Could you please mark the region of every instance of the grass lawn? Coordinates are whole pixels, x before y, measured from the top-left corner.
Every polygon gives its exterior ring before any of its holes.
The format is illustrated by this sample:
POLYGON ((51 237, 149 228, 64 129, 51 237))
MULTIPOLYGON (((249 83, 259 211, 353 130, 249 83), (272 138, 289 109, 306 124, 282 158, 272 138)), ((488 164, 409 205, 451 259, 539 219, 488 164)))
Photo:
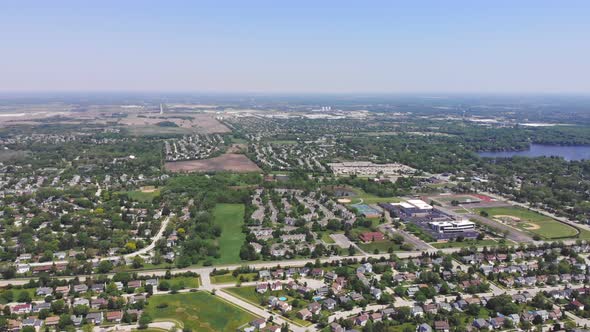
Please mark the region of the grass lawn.
POLYGON ((438 249, 451 248, 459 248, 477 246, 475 247, 488 246, 496 246, 500 244, 496 241, 491 239, 486 239, 482 240, 467 240, 459 242, 435 243, 431 243, 432 246, 438 249))
POLYGON ((329 233, 327 232, 323 232, 321 238, 325 243, 330 244, 332 244, 336 242, 331 238, 329 233))
POLYGON ((590 231, 589 231, 585 229, 580 228, 580 233, 578 237, 579 239, 590 240, 590 231))
POLYGON ((431 235, 421 228, 411 223, 407 223, 405 227, 407 231, 415 235, 419 238, 426 242, 433 242, 436 240, 431 235))
POLYGON ((397 332, 402 332, 406 330, 410 330, 415 331, 416 329, 416 324, 412 323, 404 323, 404 324, 392 326, 386 331, 397 332))
POLYGON ((172 277, 172 278, 168 280, 171 286, 175 285, 179 285, 184 286, 180 288, 197 288, 201 285, 200 284, 199 278, 195 277, 172 277))
POLYGON ((215 264, 229 264, 241 262, 239 255, 240 249, 245 240, 245 234, 242 233, 242 227, 244 219, 245 208, 243 204, 217 204, 214 209, 214 222, 221 227, 222 231, 221 236, 217 239, 219 246, 220 258, 215 260, 215 264))
POLYGON ((540 236, 547 239, 570 237, 577 236, 578 232, 575 228, 533 211, 518 207, 498 207, 494 208, 484 208, 478 209, 478 212, 484 211, 488 213, 490 217, 503 216, 512 216, 520 219, 520 221, 513 223, 516 227, 523 230, 540 236))
POLYGON ((184 326, 190 328, 194 331, 234 331, 240 326, 251 321, 257 317, 252 314, 243 310, 236 306, 206 292, 197 292, 193 293, 185 293, 170 295, 158 295, 150 297, 149 303, 144 310, 155 320, 183 322, 184 326))
POLYGON ((156 191, 150 192, 145 192, 138 190, 121 192, 121 193, 127 194, 130 199, 139 201, 140 202, 150 202, 156 197, 160 195, 160 193, 159 189, 154 190, 156 191))
POLYGON ((387 253, 389 248, 393 248, 394 250, 399 251, 400 250, 400 246, 394 242, 392 241, 375 241, 377 242, 365 243, 358 243, 358 246, 364 251, 371 254, 373 253, 375 249, 378 249, 380 253, 387 253))
POLYGON ((354 196, 341 197, 346 198, 352 199, 350 204, 357 204, 361 203, 370 204, 384 203, 399 202, 401 201, 399 197, 380 197, 373 194, 368 193, 363 190, 359 188, 349 188, 357 194, 354 196))
POLYGON ((210 278, 212 283, 217 284, 219 284, 236 283, 242 275, 247 281, 252 281, 257 274, 258 273, 249 273, 241 274, 237 277, 235 277, 230 273, 227 274, 211 276, 210 278))
POLYGON ((242 287, 235 287, 225 288, 224 290, 242 299, 255 305, 263 307, 261 304, 261 300, 266 297, 266 299, 269 295, 265 296, 256 292, 255 286, 244 286, 242 287))
MULTIPOLYGON (((12 291, 13 295, 13 302, 18 302, 19 297, 21 293, 29 293, 31 299, 33 299, 40 298, 36 296, 36 288, 27 288, 19 289, 13 288, 15 289, 5 290, 1 292, 0 293, 1 294, 8 291, 12 291)), ((0 304, 6 304, 7 302, 5 298, 1 296, 0 297, 0 304)))

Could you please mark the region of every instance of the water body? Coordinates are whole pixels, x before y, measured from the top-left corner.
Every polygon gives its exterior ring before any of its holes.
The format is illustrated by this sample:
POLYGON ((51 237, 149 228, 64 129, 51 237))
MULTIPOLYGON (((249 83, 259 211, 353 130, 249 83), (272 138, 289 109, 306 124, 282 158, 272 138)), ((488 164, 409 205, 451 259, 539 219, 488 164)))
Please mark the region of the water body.
POLYGON ((555 145, 531 144, 529 150, 519 151, 510 151, 488 152, 479 152, 478 155, 482 157, 501 158, 507 158, 515 156, 530 157, 540 157, 544 156, 549 157, 554 156, 561 157, 568 161, 586 160, 590 160, 590 146, 585 145, 581 146, 565 146, 555 145))

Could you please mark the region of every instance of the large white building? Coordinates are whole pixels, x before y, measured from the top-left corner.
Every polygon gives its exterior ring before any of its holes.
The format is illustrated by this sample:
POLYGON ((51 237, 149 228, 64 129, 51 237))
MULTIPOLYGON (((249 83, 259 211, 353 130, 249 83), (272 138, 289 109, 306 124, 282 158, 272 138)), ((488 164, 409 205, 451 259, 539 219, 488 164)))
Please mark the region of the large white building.
POLYGON ((462 220, 460 221, 433 221, 429 223, 430 227, 434 230, 440 233, 455 233, 468 231, 475 230, 475 223, 470 221, 462 220))
POLYGON ((411 200, 407 200, 407 204, 408 203, 414 206, 420 210, 432 210, 433 208, 433 207, 422 200, 417 199, 413 199, 411 200))

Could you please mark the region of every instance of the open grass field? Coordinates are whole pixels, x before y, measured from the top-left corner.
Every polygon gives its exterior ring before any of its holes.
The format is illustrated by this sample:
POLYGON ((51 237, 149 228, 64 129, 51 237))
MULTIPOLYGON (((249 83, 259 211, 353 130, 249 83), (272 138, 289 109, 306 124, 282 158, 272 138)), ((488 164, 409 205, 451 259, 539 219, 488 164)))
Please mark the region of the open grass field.
POLYGON ((265 296, 256 292, 255 289, 257 288, 254 286, 245 286, 241 287, 235 287, 225 288, 224 290, 246 301, 258 306, 262 307, 261 300, 265 298, 265 296))
POLYGON ((165 164, 166 169, 173 172, 217 172, 221 171, 240 172, 261 172, 260 168, 246 156, 242 154, 237 154, 227 153, 220 156, 208 159, 183 161, 167 162, 165 164))
POLYGON ((475 196, 471 195, 441 195, 432 197, 429 198, 444 205, 450 205, 452 201, 456 201, 460 204, 472 203, 481 201, 481 199, 475 196))
POLYGON ((197 288, 201 285, 200 284, 199 278, 195 277, 184 277, 178 276, 180 277, 172 277, 172 278, 168 280, 171 286, 176 285, 182 286, 180 287, 182 288, 197 288))
POLYGON ((257 317, 252 314, 243 310, 236 306, 206 292, 195 292, 193 293, 183 293, 171 295, 157 295, 151 297, 145 311, 155 320, 179 322, 194 331, 235 331, 240 326, 251 321, 257 317))
POLYGON ((355 196, 347 197, 351 199, 351 204, 362 204, 360 203, 368 204, 387 203, 396 202, 400 202, 400 198, 396 197, 380 197, 366 192, 359 188, 354 188, 353 190, 356 194, 355 196))
POLYGON ((245 234, 242 233, 242 227, 244 219, 245 208, 243 204, 217 204, 214 209, 214 222, 221 227, 222 231, 221 236, 217 239, 220 249, 220 258, 215 260, 215 264, 229 264, 241 262, 239 255, 240 249, 245 240, 245 234))
POLYGON ((326 232, 323 232, 321 236, 321 238, 325 243, 329 244, 333 244, 336 242, 330 237, 330 233, 326 232))
POLYGON ((222 284, 235 283, 238 281, 240 277, 242 277, 247 281, 252 281, 256 277, 257 273, 249 273, 241 274, 237 277, 235 277, 230 273, 227 274, 211 276, 210 278, 212 283, 215 284, 222 284))
POLYGON ((130 199, 136 200, 142 202, 150 202, 156 197, 160 195, 160 193, 159 189, 153 189, 155 190, 144 191, 140 190, 121 192, 127 194, 130 199))
POLYGON ((477 213, 483 211, 487 212, 490 218, 506 220, 508 220, 510 225, 531 233, 536 234, 544 238, 549 239, 571 237, 577 236, 578 232, 575 228, 533 211, 518 207, 497 207, 493 208, 483 208, 477 209, 477 213))

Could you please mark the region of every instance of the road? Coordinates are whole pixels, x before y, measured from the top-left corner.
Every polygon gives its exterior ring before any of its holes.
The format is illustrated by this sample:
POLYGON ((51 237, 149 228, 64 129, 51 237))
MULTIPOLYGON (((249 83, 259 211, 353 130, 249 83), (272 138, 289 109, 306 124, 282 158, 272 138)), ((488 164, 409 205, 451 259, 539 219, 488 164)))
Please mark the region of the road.
MULTIPOLYGON (((192 272, 197 273, 202 276, 210 274, 214 268, 220 269, 220 268, 232 270, 246 265, 257 270, 262 269, 268 269, 279 266, 286 267, 300 267, 310 263, 314 264, 317 259, 301 259, 303 260, 279 261, 272 261, 249 264, 237 264, 223 265, 212 267, 195 267, 170 269, 171 273, 176 274, 188 272, 192 272)), ((391 257, 388 252, 383 254, 371 254, 355 256, 350 256, 344 255, 319 258, 320 263, 329 263, 346 259, 352 259, 373 258, 378 259, 391 257)), ((28 277, 24 278, 17 278, 0 280, 0 288, 9 284, 16 285, 27 284, 29 280, 37 278, 35 277, 28 277)), ((164 276, 169 269, 157 269, 153 270, 140 270, 135 272, 140 276, 164 276)), ((410 252, 404 252, 394 253, 401 258, 420 257, 423 251, 412 251, 410 252)), ((441 251, 445 253, 452 253, 460 250, 460 248, 446 248, 446 249, 427 251, 432 252, 441 251)), ((79 275, 77 276, 82 282, 87 278, 93 278, 97 275, 79 275)), ((72 280, 74 276, 57 277, 62 280, 72 280)), ((112 277, 114 273, 102 274, 112 277)))
MULTIPOLYGON (((143 255, 148 253, 152 251, 155 247, 157 243, 162 237, 170 220, 170 216, 167 216, 162 223, 160 228, 158 232, 149 245, 139 250, 129 254, 127 254, 123 256, 125 259, 132 258, 139 255, 143 255)), ((112 257, 105 257, 100 259, 101 261, 106 260, 112 259, 112 257)))

